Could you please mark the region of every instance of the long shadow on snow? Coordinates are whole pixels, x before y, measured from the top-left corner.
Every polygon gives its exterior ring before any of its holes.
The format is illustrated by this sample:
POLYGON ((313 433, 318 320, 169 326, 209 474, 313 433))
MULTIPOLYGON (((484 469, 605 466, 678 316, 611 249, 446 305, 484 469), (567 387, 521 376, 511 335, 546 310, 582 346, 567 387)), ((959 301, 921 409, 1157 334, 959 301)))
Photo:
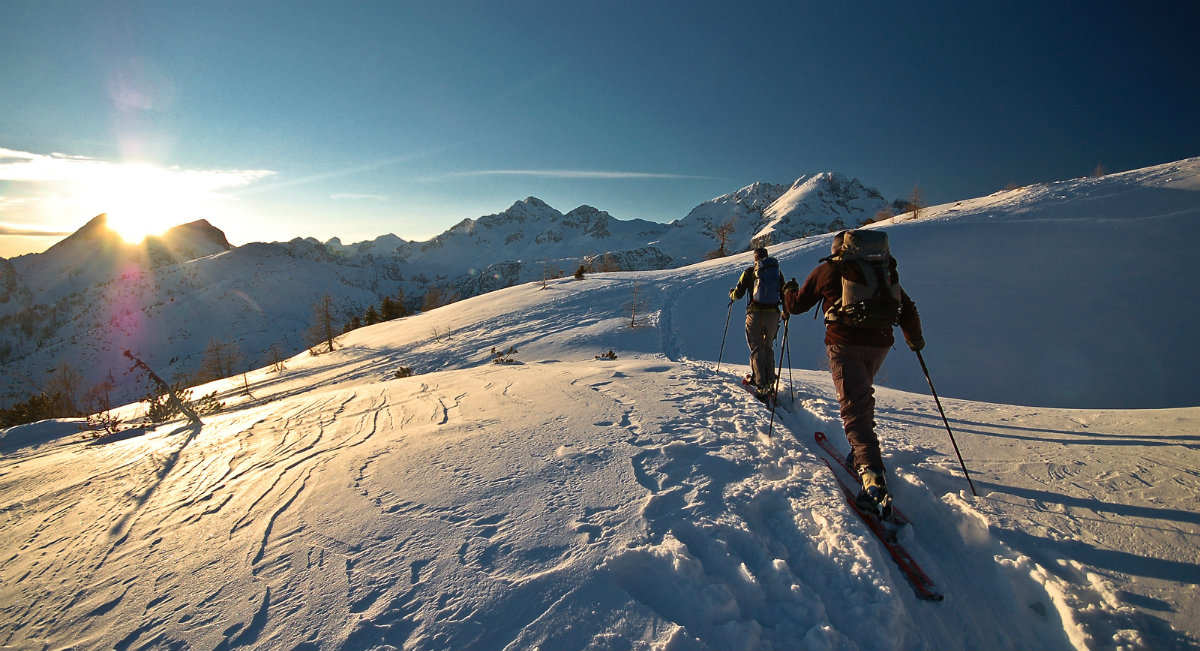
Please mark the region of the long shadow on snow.
MULTIPOLYGON (((1161 436, 1143 435, 1108 435, 1098 432, 1084 432, 978 422, 949 418, 953 431, 974 434, 982 436, 1039 442, 1064 443, 1063 439, 1034 436, 1026 436, 996 432, 982 428, 999 429, 1056 434, 1073 437, 1094 437, 1089 439, 1068 441, 1069 443, 1105 446, 1123 445, 1132 446, 1161 446, 1180 445, 1192 447, 1183 442, 1192 441, 1200 443, 1200 435, 1165 435, 1161 436), (1093 438, 1098 436, 1112 438, 1093 438)), ((938 416, 911 412, 889 410, 888 415, 878 418, 905 425, 924 426, 944 429, 944 425, 938 416), (919 417, 925 420, 908 420, 891 417, 891 413, 919 417)))
POLYGON ((143 426, 141 427, 135 427, 109 434, 93 437, 87 441, 86 446, 90 447, 110 444, 138 437, 145 434, 150 430, 143 426))
MULTIPOLYGON (((110 530, 110 534, 115 535, 120 533, 156 491, 177 463, 183 451, 198 434, 201 430, 201 425, 194 423, 189 423, 178 428, 169 434, 168 437, 181 432, 188 432, 187 436, 173 452, 163 459, 154 475, 154 481, 141 492, 133 496, 133 508, 116 522, 110 530)), ((125 531, 122 538, 129 532, 125 531)))
MULTIPOLYGON (((1144 557, 1134 554, 1101 548, 1076 540, 1052 540, 1017 530, 1004 529, 996 531, 996 536, 1009 547, 1033 558, 1045 569, 1072 583, 1078 584, 1087 581, 1058 563, 1059 558, 1071 559, 1090 566, 1130 575, 1195 585, 1200 584, 1200 565, 1144 557)), ((1162 618, 1140 611, 1134 615, 1120 614, 1117 620, 1108 622, 1116 629, 1134 629, 1149 635, 1148 648, 1194 648, 1197 640, 1175 630, 1162 618)))
MULTIPOLYGON (((976 481, 981 490, 985 489, 1046 503, 1057 503, 1066 506, 1101 512, 1107 512, 1124 516, 1200 525, 1200 513, 1190 512, 1182 510, 1118 504, 1092 499, 1073 497, 1068 495, 1035 489, 1019 488, 986 482, 976 481)), ((1200 577, 1200 564, 1190 566, 1200 577)))

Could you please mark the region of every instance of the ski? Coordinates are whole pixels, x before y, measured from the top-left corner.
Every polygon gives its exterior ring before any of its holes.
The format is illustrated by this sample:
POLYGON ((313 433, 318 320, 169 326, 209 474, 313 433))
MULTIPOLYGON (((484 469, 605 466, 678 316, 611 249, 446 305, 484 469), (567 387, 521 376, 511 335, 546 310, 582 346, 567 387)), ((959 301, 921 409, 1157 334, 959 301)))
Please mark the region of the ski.
POLYGON ((859 507, 856 501, 857 488, 842 475, 855 476, 852 468, 848 466, 823 432, 816 432, 815 438, 826 454, 833 458, 833 463, 828 459, 823 459, 835 477, 849 505, 885 547, 894 561, 904 574, 920 599, 931 601, 941 601, 945 598, 930 578, 910 555, 899 540, 897 534, 898 530, 905 526, 911 526, 909 520, 893 505, 892 515, 889 520, 884 520, 875 513, 866 511, 859 507), (842 469, 842 474, 834 467, 834 463, 842 469))
MULTIPOLYGON (((855 470, 832 444, 823 432, 816 432, 815 437, 818 443, 829 456, 836 461, 839 466, 857 480, 857 474, 855 470)), ((894 503, 892 506, 892 514, 889 519, 895 530, 898 530, 905 526, 911 526, 911 522, 894 503)))
POLYGON ((774 407, 775 400, 775 396, 766 396, 760 395, 751 380, 751 376, 747 375, 743 379, 741 383, 742 388, 748 392, 769 408, 774 407))

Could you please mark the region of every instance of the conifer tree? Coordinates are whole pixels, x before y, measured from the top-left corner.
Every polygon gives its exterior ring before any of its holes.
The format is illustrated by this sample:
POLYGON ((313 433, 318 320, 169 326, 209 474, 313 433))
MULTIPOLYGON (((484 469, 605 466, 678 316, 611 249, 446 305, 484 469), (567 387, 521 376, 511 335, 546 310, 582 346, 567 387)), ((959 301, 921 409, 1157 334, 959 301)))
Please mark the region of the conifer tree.
POLYGON ((912 212, 912 219, 916 220, 920 218, 926 205, 923 198, 923 194, 918 184, 914 186, 912 192, 906 206, 907 212, 912 212))
POLYGON ((381 301, 379 312, 379 316, 382 321, 389 321, 402 316, 403 308, 399 305, 390 297, 385 296, 381 301))
POLYGON ((78 403, 78 396, 83 380, 82 375, 64 359, 52 372, 48 380, 45 393, 56 398, 56 411, 63 416, 75 416, 81 413, 78 403))
POLYGON ((201 367, 198 380, 204 382, 229 377, 237 373, 242 365, 243 357, 236 343, 231 340, 220 340, 212 337, 206 347, 201 363, 201 367))
POLYGON ((440 307, 443 303, 443 297, 442 290, 436 285, 431 285, 425 296, 421 305, 421 311, 428 311, 440 307))
POLYGON ((729 255, 729 251, 728 247, 729 241, 736 229, 736 221, 732 218, 727 221, 717 226, 710 226, 707 231, 718 241, 718 248, 707 255, 707 259, 715 259, 725 257, 729 255))
POLYGON ((382 321, 379 312, 374 305, 370 305, 364 314, 363 319, 364 325, 368 326, 376 324, 382 321))
POLYGON ((337 344, 338 332, 334 325, 334 301, 332 296, 324 293, 313 306, 313 316, 307 336, 310 352, 315 355, 335 350, 337 344))

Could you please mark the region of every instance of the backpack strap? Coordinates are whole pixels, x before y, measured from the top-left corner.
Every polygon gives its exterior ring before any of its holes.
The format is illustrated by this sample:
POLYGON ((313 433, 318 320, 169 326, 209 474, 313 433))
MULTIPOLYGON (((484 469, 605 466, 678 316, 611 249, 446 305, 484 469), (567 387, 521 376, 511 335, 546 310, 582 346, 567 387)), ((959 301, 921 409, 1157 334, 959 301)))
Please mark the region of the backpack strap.
MULTIPOLYGON (((842 279, 842 262, 840 253, 822 258, 818 262, 828 263, 834 270, 839 281, 842 279)), ((818 315, 824 317, 823 321, 828 324, 830 313, 838 309, 841 303, 840 294, 837 299, 831 303, 828 309, 820 310, 814 310, 813 320, 817 320, 818 315)), ((824 302, 824 297, 822 297, 820 302, 824 302)))

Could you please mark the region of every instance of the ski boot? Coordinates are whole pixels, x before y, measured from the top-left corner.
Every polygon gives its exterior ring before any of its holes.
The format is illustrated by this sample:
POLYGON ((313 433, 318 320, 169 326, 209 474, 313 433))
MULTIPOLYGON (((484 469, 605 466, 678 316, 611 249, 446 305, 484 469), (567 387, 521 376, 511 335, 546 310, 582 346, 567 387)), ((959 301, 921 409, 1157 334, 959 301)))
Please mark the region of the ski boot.
POLYGON ((770 407, 775 401, 775 393, 773 383, 762 384, 757 381, 752 374, 747 374, 743 379, 742 383, 745 388, 752 393, 762 402, 770 407))
POLYGON ((887 487, 883 469, 866 466, 858 466, 857 470, 863 488, 856 497, 856 504, 862 509, 877 514, 881 519, 888 520, 892 514, 892 499, 887 487))
POLYGON ((768 406, 774 406, 776 399, 776 393, 773 387, 767 386, 769 387, 760 387, 755 389, 755 394, 758 399, 768 406))

